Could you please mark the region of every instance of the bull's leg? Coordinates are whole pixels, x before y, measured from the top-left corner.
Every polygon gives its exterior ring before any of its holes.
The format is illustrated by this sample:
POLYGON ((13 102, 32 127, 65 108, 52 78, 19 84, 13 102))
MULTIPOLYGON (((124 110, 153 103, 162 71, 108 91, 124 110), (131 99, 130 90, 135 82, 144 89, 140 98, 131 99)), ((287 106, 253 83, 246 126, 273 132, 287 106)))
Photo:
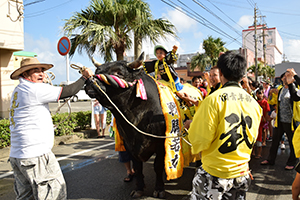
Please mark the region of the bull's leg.
POLYGON ((157 144, 157 148, 156 155, 154 163, 154 168, 156 175, 156 179, 155 190, 153 194, 154 197, 163 198, 165 197, 164 185, 163 176, 164 168, 164 164, 165 150, 164 143, 163 141, 159 141, 159 144, 157 144))
POLYGON ((135 173, 136 185, 136 189, 130 193, 133 198, 138 198, 142 196, 143 196, 143 191, 145 186, 144 181, 143 168, 143 164, 142 162, 137 160, 134 157, 133 160, 133 166, 135 173))

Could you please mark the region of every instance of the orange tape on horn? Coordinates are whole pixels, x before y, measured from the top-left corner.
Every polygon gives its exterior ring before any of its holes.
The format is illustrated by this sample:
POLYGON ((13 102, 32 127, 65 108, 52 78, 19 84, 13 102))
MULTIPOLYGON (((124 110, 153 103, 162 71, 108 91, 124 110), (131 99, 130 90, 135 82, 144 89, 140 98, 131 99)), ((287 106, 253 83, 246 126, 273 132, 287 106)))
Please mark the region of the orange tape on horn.
POLYGON ((100 76, 105 83, 109 85, 111 85, 108 81, 105 75, 101 74, 100 75, 100 76))

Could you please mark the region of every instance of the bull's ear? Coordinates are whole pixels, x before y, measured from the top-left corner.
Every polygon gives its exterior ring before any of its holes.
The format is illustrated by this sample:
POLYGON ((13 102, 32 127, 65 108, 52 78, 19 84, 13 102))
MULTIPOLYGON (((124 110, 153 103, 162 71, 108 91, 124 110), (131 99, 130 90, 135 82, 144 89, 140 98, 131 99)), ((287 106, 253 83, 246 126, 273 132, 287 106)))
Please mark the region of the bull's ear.
POLYGON ((128 67, 132 69, 136 69, 136 68, 140 67, 143 62, 144 58, 144 52, 142 52, 142 53, 137 60, 134 61, 130 63, 128 63, 128 67))
POLYGON ((101 63, 100 63, 93 58, 95 57, 92 57, 92 61, 93 63, 97 68, 101 66, 101 63))

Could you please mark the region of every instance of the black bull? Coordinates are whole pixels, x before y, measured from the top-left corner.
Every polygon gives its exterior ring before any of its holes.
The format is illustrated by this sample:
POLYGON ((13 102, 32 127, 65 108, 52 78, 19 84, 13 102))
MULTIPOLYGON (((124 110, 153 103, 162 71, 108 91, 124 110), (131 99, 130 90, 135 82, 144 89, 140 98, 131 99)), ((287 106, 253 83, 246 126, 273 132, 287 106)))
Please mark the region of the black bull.
POLYGON ((136 61, 129 64, 125 61, 118 61, 104 64, 100 66, 94 62, 97 68, 94 74, 103 74, 109 79, 110 85, 102 81, 96 76, 93 78, 94 84, 92 81, 87 84, 85 89, 88 95, 92 98, 96 98, 100 103, 102 105, 110 110, 116 119, 118 130, 124 141, 126 149, 133 155, 133 166, 135 171, 136 185, 136 189, 132 194, 133 197, 141 197, 144 186, 143 166, 142 162, 146 161, 155 153, 154 169, 156 174, 156 181, 154 195, 156 197, 165 197, 163 177, 165 150, 164 145, 165 139, 148 136, 141 133, 129 124, 103 93, 104 91, 111 100, 118 108, 125 117, 140 130, 158 136, 165 136, 166 126, 165 121, 160 102, 159 93, 155 81, 145 73, 143 69, 135 69, 143 63, 141 57, 136 61), (136 97, 136 84, 127 88, 123 88, 119 87, 112 81, 108 75, 113 75, 123 79, 130 84, 136 80, 142 79, 147 92, 147 100, 136 97), (103 91, 103 92, 99 90, 99 86, 103 91))

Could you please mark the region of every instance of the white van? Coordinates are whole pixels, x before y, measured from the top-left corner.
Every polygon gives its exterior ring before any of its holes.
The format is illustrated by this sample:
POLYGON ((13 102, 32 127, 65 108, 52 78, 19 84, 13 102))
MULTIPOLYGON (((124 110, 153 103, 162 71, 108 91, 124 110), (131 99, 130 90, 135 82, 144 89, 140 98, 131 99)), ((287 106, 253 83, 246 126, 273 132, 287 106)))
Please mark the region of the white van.
MULTIPOLYGON (((73 95, 73 97, 71 99, 72 102, 76 102, 80 100, 91 100, 91 99, 86 93, 84 89, 84 88, 85 87, 81 88, 77 94, 73 95)), ((64 81, 60 83, 60 86, 64 86, 68 84, 64 81)), ((74 82, 72 81, 70 82, 68 83, 70 84, 74 82)))

